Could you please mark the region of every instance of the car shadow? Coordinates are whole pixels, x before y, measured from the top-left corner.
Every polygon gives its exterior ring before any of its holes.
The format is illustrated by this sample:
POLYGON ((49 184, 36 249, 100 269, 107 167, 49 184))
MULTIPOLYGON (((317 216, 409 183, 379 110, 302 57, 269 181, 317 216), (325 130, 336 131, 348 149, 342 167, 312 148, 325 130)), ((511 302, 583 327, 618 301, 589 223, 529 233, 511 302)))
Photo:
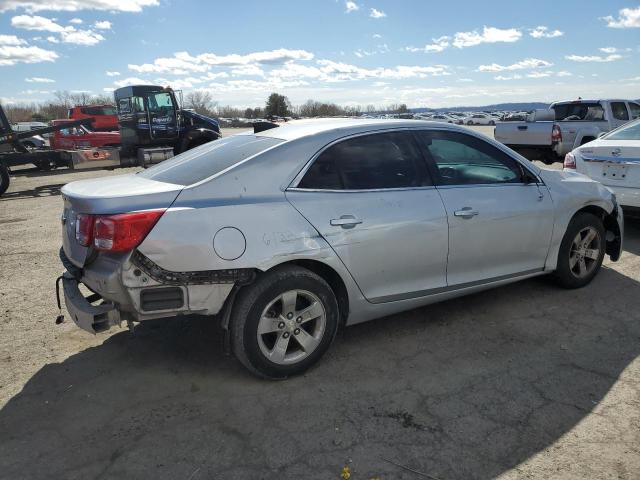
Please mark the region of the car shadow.
MULTIPOLYGON (((417 478, 391 462, 443 479, 491 479, 553 444, 591 413, 611 388, 623 370, 640 354, 640 325, 628 313, 640 310, 639 283, 606 266, 589 287, 570 291, 558 289, 545 279, 535 279, 343 329, 323 361, 305 375, 278 382, 260 380, 247 373, 232 357, 225 356, 219 329, 213 319, 199 317, 143 323, 134 334, 123 331, 107 337, 102 344, 40 369, 0 411, 0 469, 4 478, 192 478, 337 478, 343 465, 350 464, 354 478, 417 478)), ((63 327, 60 337, 82 335, 73 326, 63 327)))
POLYGON ((57 196, 61 194, 61 190, 65 183, 57 183, 55 184, 43 185, 32 189, 13 191, 8 191, 0 196, 0 201, 6 201, 15 199, 34 198, 42 197, 57 196))
POLYGON ((636 216, 625 216, 624 222, 625 224, 625 234, 623 246, 624 251, 640 256, 640 218, 636 216))

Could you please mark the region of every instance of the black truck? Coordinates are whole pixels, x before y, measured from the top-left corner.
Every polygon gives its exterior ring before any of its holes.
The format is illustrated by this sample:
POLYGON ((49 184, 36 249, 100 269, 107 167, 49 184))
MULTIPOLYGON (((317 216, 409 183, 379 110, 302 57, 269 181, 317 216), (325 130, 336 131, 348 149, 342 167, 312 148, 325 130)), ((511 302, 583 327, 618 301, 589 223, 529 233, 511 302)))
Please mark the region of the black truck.
POLYGON ((211 118, 180 108, 175 93, 171 88, 151 85, 137 85, 119 88, 113 92, 117 108, 119 128, 121 139, 121 156, 137 157, 140 164, 149 163, 148 160, 158 160, 163 150, 169 153, 178 154, 197 146, 221 137, 218 121, 211 118))

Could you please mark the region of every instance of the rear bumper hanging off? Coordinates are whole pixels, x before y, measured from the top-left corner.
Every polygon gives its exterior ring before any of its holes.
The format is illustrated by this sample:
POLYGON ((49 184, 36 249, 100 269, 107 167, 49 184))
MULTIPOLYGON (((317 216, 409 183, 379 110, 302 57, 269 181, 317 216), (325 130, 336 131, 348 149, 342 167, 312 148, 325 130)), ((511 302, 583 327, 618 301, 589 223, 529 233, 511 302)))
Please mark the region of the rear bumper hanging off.
POLYGON ((107 330, 112 326, 120 323, 121 320, 119 312, 114 304, 110 302, 104 302, 99 305, 93 305, 90 301, 96 301, 102 298, 96 294, 86 297, 80 291, 78 281, 66 271, 62 279, 63 288, 65 303, 67 310, 76 325, 86 331, 94 334, 107 330))

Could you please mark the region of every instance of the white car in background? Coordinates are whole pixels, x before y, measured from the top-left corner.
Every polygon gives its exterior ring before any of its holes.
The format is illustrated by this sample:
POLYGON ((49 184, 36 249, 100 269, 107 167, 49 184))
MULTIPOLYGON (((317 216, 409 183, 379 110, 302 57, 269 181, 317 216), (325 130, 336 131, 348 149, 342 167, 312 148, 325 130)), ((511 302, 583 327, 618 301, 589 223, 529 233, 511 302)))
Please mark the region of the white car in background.
POLYGON ((448 115, 442 114, 435 114, 428 118, 429 121, 433 121, 445 123, 455 123, 459 120, 448 115))
POLYGON ((464 119, 463 121, 465 125, 490 125, 492 126, 496 124, 496 119, 489 114, 481 113, 476 113, 464 119))
POLYGON ((564 162, 564 170, 574 170, 604 184, 615 193, 619 203, 626 213, 640 214, 640 119, 628 123, 604 135, 597 139, 575 149, 566 155, 564 162))

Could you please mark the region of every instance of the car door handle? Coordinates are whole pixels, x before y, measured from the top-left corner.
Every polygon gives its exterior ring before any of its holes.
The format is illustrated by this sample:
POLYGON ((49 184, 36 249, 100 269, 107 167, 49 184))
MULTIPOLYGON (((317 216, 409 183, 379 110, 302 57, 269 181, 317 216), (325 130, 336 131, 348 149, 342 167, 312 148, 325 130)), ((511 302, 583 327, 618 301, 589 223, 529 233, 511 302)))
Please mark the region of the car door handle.
POLYGON ((338 219, 330 219, 330 225, 335 226, 340 226, 343 228, 347 229, 355 227, 357 225, 362 223, 362 220, 358 219, 352 215, 343 215, 338 219))
POLYGON ((517 126, 518 130, 523 130, 523 131, 528 129, 528 126, 518 126, 518 128, 517 126))
POLYGON ((474 210, 470 207, 464 207, 464 208, 460 210, 454 211, 454 216, 458 217, 467 218, 467 219, 479 215, 479 212, 476 210, 474 210))

